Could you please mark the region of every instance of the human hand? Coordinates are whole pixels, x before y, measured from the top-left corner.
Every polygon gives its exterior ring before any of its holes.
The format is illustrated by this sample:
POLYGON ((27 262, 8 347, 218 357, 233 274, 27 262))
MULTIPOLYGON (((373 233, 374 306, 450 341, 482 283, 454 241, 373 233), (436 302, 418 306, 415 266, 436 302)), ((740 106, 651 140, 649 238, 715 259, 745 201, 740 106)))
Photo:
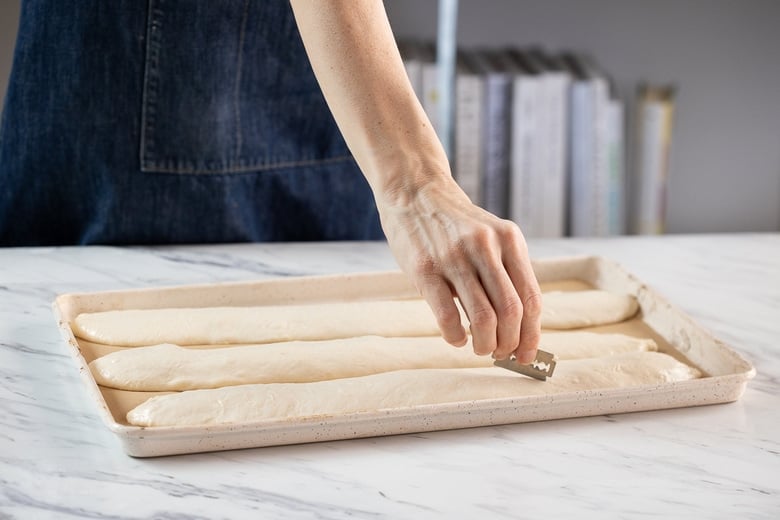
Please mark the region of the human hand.
POLYGON ((472 203, 450 176, 442 176, 407 195, 395 197, 390 201, 378 198, 377 202, 383 227, 391 249, 401 268, 410 278, 432 309, 445 340, 456 346, 463 346, 468 339, 453 297, 457 296, 469 320, 474 352, 480 355, 492 355, 497 359, 505 359, 514 353, 520 363, 530 363, 535 357, 541 333, 541 293, 531 265, 525 240, 519 228, 510 221, 500 219, 472 203))

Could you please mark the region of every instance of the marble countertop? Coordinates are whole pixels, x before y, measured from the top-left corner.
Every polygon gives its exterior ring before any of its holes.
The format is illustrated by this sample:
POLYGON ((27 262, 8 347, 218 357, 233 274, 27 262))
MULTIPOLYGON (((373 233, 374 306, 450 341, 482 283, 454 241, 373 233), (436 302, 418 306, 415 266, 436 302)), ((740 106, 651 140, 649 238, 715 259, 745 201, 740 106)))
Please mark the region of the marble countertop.
POLYGON ((530 241, 531 254, 536 258, 577 254, 598 254, 616 260, 749 359, 759 370, 739 402, 714 406, 292 446, 137 460, 125 455, 113 434, 103 425, 56 330, 50 302, 59 293, 391 269, 396 267, 385 243, 260 244, 145 248, 0 248, 0 519, 13 518, 271 518, 300 519, 387 518, 599 518, 634 517, 778 518, 780 504, 780 234, 754 234, 546 240, 530 241))

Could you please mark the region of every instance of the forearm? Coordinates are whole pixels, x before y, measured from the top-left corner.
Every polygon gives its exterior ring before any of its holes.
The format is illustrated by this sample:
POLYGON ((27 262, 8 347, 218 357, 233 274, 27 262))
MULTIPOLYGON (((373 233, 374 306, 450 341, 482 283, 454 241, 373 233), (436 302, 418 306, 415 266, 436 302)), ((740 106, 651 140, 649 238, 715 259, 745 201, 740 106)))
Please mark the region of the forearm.
POLYGON ((450 175, 448 163, 440 143, 409 82, 381 0, 291 0, 300 32, 313 68, 326 99, 340 129, 357 162, 371 186, 379 203, 416 193, 424 185, 450 175))
POLYGON ((388 242, 399 263, 432 308, 445 339, 454 345, 463 345, 468 339, 452 296, 456 294, 469 319, 475 353, 505 358, 514 352, 523 363, 532 361, 540 335, 540 293, 528 256, 525 242, 519 229, 472 204, 452 178, 444 151, 410 84, 392 34, 381 0, 291 0, 297 23, 315 73, 330 108, 347 143, 372 188, 388 242))

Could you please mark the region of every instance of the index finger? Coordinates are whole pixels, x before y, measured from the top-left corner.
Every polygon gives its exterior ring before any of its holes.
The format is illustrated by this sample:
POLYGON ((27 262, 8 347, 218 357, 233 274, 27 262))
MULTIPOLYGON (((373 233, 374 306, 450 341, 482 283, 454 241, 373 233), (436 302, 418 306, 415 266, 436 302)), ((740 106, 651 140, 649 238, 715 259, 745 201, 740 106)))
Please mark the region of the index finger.
POLYGON ((512 282, 521 300, 523 307, 519 344, 514 353, 520 363, 529 363, 534 360, 541 336, 541 316, 542 304, 541 291, 533 269, 525 242, 520 233, 505 243, 505 250, 502 260, 512 282))

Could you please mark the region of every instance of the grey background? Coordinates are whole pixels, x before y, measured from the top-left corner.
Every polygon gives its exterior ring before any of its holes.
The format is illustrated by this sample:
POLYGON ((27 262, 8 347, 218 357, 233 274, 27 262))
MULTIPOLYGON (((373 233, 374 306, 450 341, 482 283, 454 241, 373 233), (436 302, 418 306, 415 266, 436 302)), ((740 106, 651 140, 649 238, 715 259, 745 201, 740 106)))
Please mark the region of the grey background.
MULTIPOLYGON (((668 232, 764 231, 780 229, 780 34, 780 1, 766 0, 460 0, 458 43, 467 46, 542 45, 551 50, 573 49, 588 52, 614 77, 622 94, 630 99, 638 82, 676 83, 678 90, 668 195, 668 232)), ((436 1, 388 0, 385 4, 397 38, 434 38, 436 31, 436 1)))
MULTIPOLYGON (((780 25, 780 1, 766 0, 461 0, 458 33, 460 45, 543 45, 551 50, 572 49, 590 52, 615 79, 622 94, 629 98, 640 79, 656 83, 672 82, 679 86, 669 187, 668 232, 780 231, 780 25)), ((436 2, 432 0, 386 0, 386 8, 397 37, 434 38, 436 29, 436 2)), ((0 0, 0 95, 4 96, 11 63, 19 9, 19 0, 0 0)))

